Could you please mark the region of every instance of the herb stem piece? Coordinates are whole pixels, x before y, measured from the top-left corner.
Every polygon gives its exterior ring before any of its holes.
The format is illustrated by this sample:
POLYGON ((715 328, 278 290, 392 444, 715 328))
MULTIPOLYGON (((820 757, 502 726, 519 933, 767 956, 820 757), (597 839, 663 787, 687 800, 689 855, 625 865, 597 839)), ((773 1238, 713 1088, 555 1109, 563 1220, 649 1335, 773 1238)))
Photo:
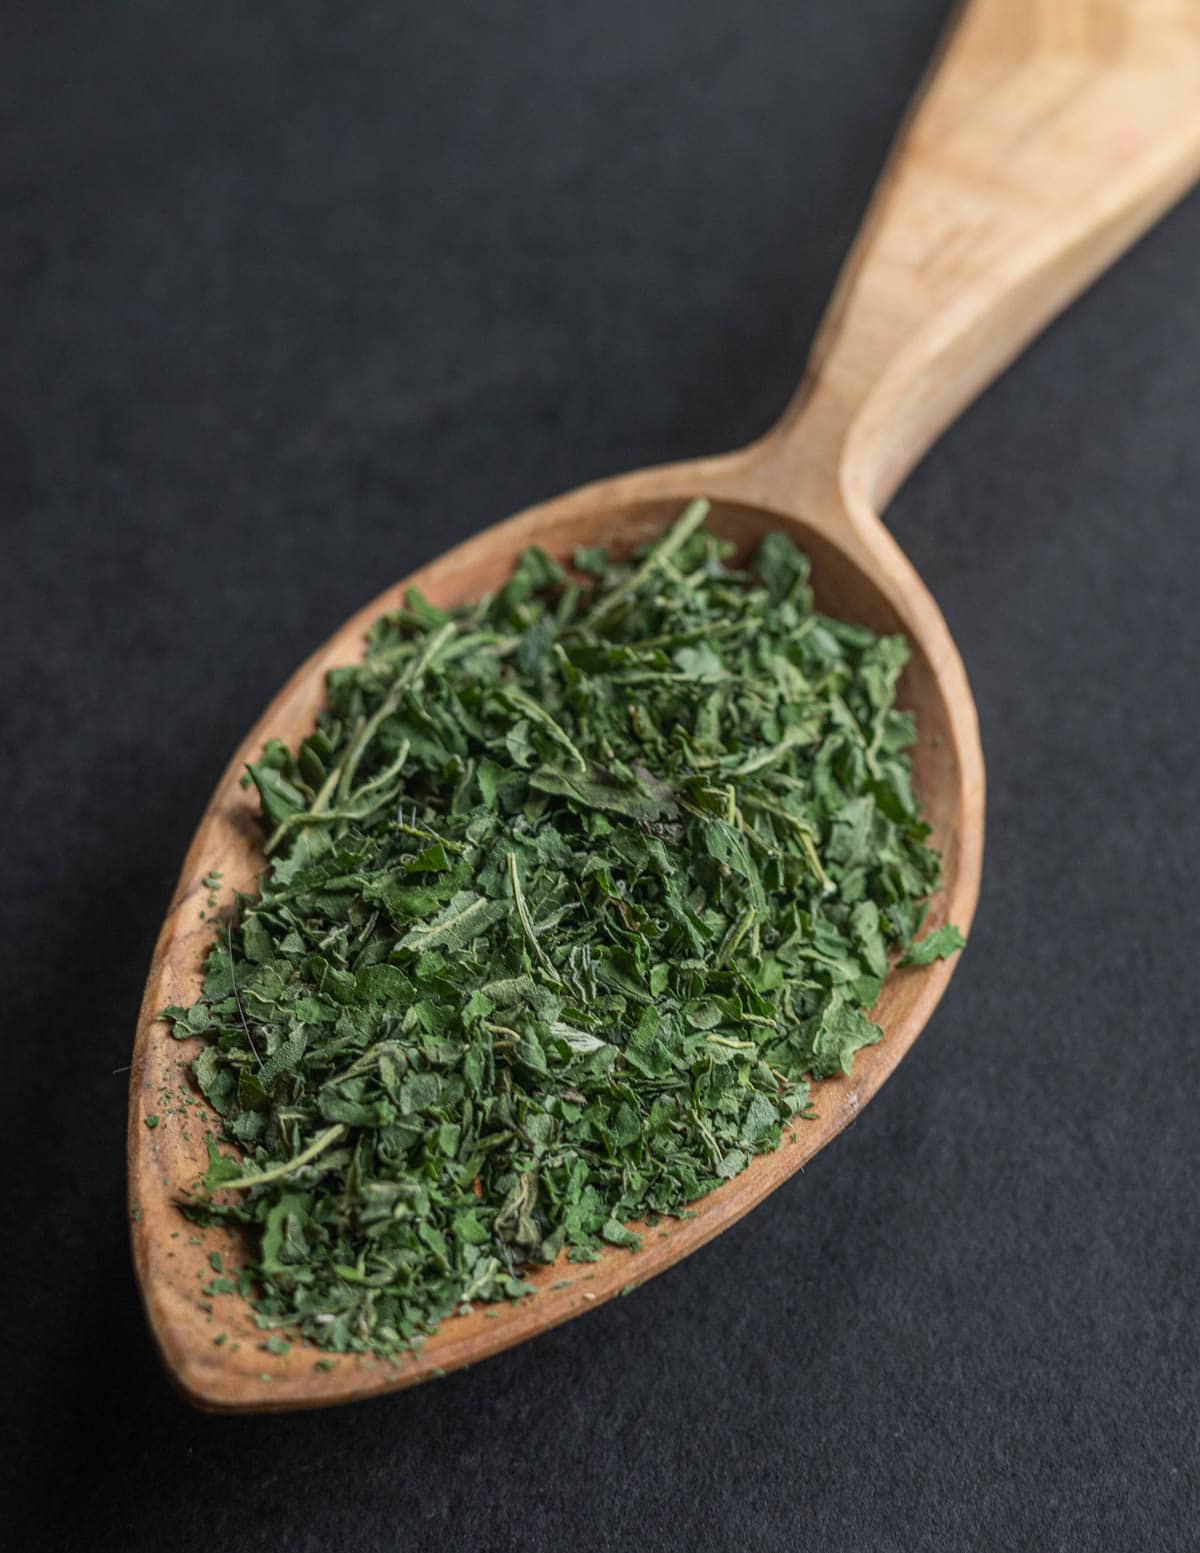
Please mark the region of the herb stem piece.
POLYGON ((263 1185, 288 1177, 311 1163, 333 1143, 346 1134, 345 1125, 338 1124, 328 1128, 317 1136, 302 1152, 284 1163, 257 1174, 247 1175, 220 1182, 219 1190, 245 1189, 263 1185))
POLYGON ((666 535, 651 550, 639 567, 622 583, 601 599, 590 613, 588 624, 592 628, 640 590, 649 577, 667 561, 705 521, 711 506, 706 499, 698 498, 689 504, 666 535))

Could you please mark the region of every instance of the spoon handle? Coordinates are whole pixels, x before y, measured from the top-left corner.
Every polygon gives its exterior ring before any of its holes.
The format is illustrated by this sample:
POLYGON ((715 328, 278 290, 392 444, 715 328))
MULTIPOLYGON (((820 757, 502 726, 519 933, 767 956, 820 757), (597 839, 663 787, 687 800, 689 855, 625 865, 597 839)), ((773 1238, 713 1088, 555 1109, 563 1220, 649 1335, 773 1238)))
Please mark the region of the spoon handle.
POLYGON ((969 0, 948 32, 904 125, 816 338, 804 382, 779 424, 760 446, 764 480, 795 491, 817 469, 836 475, 841 503, 851 511, 877 513, 937 436, 1042 327, 1107 267, 1200 176, 1200 0, 969 0))

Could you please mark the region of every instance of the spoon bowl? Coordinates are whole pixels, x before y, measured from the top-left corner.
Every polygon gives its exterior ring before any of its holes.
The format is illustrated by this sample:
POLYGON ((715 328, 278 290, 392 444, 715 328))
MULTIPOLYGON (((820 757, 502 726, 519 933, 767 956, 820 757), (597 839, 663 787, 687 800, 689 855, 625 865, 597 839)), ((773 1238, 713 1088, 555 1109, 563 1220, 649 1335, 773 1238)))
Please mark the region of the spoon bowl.
POLYGON ((711 499, 710 527, 746 552, 767 532, 784 528, 811 557, 817 607, 828 614, 907 637, 913 651, 897 699, 917 717, 913 784, 944 861, 944 881, 930 904, 929 923, 969 926, 977 898, 983 849, 983 766, 973 702, 959 655, 934 601, 877 517, 896 485, 937 434, 1039 328, 1141 232, 1200 172, 1200 21, 1185 0, 973 0, 943 47, 880 185, 795 399, 771 433, 741 452, 618 476, 529 509, 447 552, 361 610, 298 670, 237 749, 195 834, 151 964, 131 1068, 129 1183, 134 1263, 151 1329, 172 1379, 192 1403, 220 1412, 315 1407, 375 1395, 472 1363, 583 1312, 682 1259, 747 1212, 856 1117, 916 1039, 948 984, 955 961, 891 971, 874 1012, 885 1039, 857 1053, 851 1076, 813 1085, 814 1119, 786 1127, 783 1145, 695 1204, 692 1216, 646 1229, 641 1250, 607 1249, 596 1264, 560 1264, 528 1273, 533 1296, 451 1317, 419 1350, 390 1361, 344 1354, 318 1371, 315 1351, 298 1343, 284 1356, 266 1353, 247 1304, 212 1287, 211 1253, 236 1270, 245 1253, 232 1234, 192 1235, 179 1207, 205 1166, 206 1112, 187 1071, 198 1044, 173 1040, 158 1011, 194 1001, 213 930, 206 878, 221 873, 221 895, 253 889, 264 860, 256 803, 239 778, 270 737, 297 745, 321 709, 326 671, 361 656, 367 626, 414 585, 442 607, 493 592, 532 543, 565 562, 577 546, 605 545, 623 555, 659 534, 693 496, 711 499))
MULTIPOLYGON (((213 1249, 233 1268, 243 1259, 236 1238, 209 1230, 196 1247, 181 1236, 180 1191, 206 1168, 202 1129, 176 1125, 177 1114, 146 1130, 141 1117, 180 1110, 171 1100, 191 1090, 186 1067, 200 1046, 158 1035, 144 1043, 134 1091, 139 1116, 130 1186, 142 1214, 134 1226, 143 1294, 155 1333, 176 1381, 190 1400, 212 1409, 328 1404, 411 1383, 495 1352, 584 1311, 677 1261, 748 1211, 847 1124, 878 1089, 925 1023, 950 978, 952 961, 924 968, 892 972, 874 1012, 886 1040, 857 1054, 852 1077, 813 1085, 818 1120, 794 1124, 795 1143, 754 1159, 742 1175, 693 1205, 695 1216, 646 1230, 641 1251, 606 1250, 597 1264, 561 1264, 524 1273, 537 1290, 533 1298, 449 1319, 418 1355, 390 1364, 342 1358, 331 1372, 313 1372, 314 1353, 298 1348, 284 1360, 266 1355, 246 1307, 228 1312, 229 1297, 197 1295, 213 1249), (236 1354, 212 1339, 223 1330, 240 1343, 236 1354)), ((685 465, 582 491, 526 512, 467 541, 383 594, 341 629, 286 685, 231 761, 196 837, 150 973, 144 1020, 171 1003, 187 1005, 199 991, 200 967, 213 935, 212 919, 198 916, 207 896, 204 877, 217 870, 223 889, 252 890, 263 864, 257 799, 241 787, 240 774, 270 736, 294 745, 309 731, 322 704, 326 671, 361 655, 365 630, 378 615, 399 605, 407 587, 416 586, 439 607, 454 606, 493 591, 505 581, 522 549, 534 543, 566 562, 577 545, 604 544, 624 555, 663 531, 699 486, 700 469, 685 465)), ((904 630, 915 648, 897 699, 917 716, 920 738, 913 752, 914 782, 944 861, 944 884, 931 903, 930 923, 969 924, 977 893, 982 845, 982 769, 971 701, 962 680, 949 688, 912 626, 911 598, 896 601, 850 554, 819 529, 769 507, 716 498, 707 526, 748 553, 765 533, 784 528, 810 554, 818 609, 884 631, 904 630)), ((948 637, 933 644, 934 656, 947 650, 948 637)), ((721 482, 710 467, 709 490, 721 482)))

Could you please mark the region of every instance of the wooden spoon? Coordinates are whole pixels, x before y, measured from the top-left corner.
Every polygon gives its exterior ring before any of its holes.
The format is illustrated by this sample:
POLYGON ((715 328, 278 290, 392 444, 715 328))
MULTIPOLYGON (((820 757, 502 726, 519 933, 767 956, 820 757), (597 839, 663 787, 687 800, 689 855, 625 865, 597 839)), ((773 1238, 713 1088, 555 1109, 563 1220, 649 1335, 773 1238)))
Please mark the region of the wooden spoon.
POLYGON ((924 1026, 952 974, 952 962, 892 973, 875 1010, 886 1039, 858 1055, 852 1077, 816 1087, 817 1120, 695 1206, 695 1217, 647 1231, 642 1251, 610 1250, 594 1265, 561 1265, 532 1273, 533 1297, 448 1319, 420 1353, 392 1363, 340 1356, 326 1372, 303 1343, 274 1358, 236 1295, 204 1296, 212 1249, 236 1266, 240 1249, 211 1231, 195 1245, 177 1202, 204 1166, 203 1106, 182 1107, 193 1048, 170 1039, 157 1011, 194 1000, 213 926, 199 919, 208 871, 221 870, 225 888, 251 889, 262 861, 254 801, 238 785, 242 769, 271 735, 293 746, 313 725, 328 668, 359 656, 365 627, 414 583, 440 606, 471 599, 503 582, 518 552, 532 543, 563 559, 578 545, 605 543, 624 551, 652 537, 695 494, 713 499, 715 529, 745 545, 782 526, 812 555, 819 607, 883 631, 904 631, 915 648, 901 697, 918 715, 915 785, 945 858, 945 884, 932 904, 931 921, 969 925, 978 892, 983 838, 983 769, 973 702, 959 655, 933 599, 875 515, 931 441, 1036 332, 1161 214, 1200 173, 1200 5, 1190 0, 977 0, 962 12, 919 95, 839 283, 800 390, 777 426, 756 444, 732 454, 643 471, 588 486, 494 526, 396 585, 351 619, 284 687, 236 753, 198 829, 156 948, 143 1003, 132 1069, 128 1163, 134 1261, 149 1322, 171 1376, 191 1402, 213 1410, 262 1410, 324 1405, 378 1394, 474 1362, 583 1312, 678 1261, 734 1222, 814 1155, 871 1099, 924 1026))

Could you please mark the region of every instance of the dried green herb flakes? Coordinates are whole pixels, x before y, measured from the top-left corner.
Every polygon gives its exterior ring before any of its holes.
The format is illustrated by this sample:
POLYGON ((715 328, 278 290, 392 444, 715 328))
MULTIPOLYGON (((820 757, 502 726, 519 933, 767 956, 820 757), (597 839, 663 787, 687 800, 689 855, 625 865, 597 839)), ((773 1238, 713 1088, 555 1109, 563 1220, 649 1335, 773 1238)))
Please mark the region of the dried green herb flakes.
POLYGON ((813 613, 806 558, 780 533, 766 537, 746 572, 731 568, 729 547, 701 528, 707 506, 694 502, 656 545, 624 565, 595 550, 576 554, 576 581, 544 554, 530 550, 496 596, 446 614, 415 593, 371 629, 364 662, 328 675, 328 708, 295 755, 274 741, 251 769, 269 831, 269 869, 210 953, 203 995, 190 1009, 168 1009, 177 1036, 205 1038, 193 1072, 241 1162, 210 1146, 211 1164, 193 1218, 245 1226, 253 1257, 243 1281, 264 1327, 295 1326, 324 1349, 397 1352, 461 1305, 522 1294, 521 1266, 638 1243, 626 1221, 676 1213, 780 1142, 781 1127, 807 1106, 810 1079, 848 1072, 856 1049, 881 1037, 868 1017, 895 949, 922 964, 962 943, 952 929, 913 944, 939 871, 909 783, 913 720, 891 704, 907 644, 813 613))

